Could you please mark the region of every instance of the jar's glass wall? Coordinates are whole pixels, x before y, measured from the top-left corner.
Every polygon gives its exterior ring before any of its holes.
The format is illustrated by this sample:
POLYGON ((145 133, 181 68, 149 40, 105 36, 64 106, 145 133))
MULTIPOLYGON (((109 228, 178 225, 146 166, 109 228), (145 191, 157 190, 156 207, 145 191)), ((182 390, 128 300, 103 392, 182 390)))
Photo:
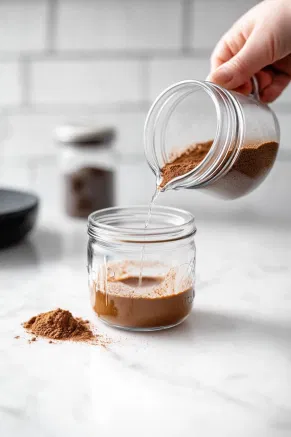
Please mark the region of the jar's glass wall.
POLYGON ((236 109, 237 117, 238 134, 241 138, 237 153, 226 164, 224 170, 215 181, 211 181, 206 187, 207 191, 215 194, 223 198, 230 199, 242 196, 254 190, 266 178, 273 166, 276 159, 279 145, 280 135, 278 122, 276 116, 273 112, 267 105, 263 104, 254 96, 245 96, 235 92, 231 92, 236 109))
POLYGON ((251 96, 246 96, 236 92, 230 92, 241 107, 244 127, 244 143, 247 144, 259 142, 275 141, 279 143, 280 135, 278 121, 276 115, 267 105, 260 102, 259 97, 251 96))
POLYGON ((164 149, 166 162, 169 162, 173 156, 177 156, 192 144, 199 142, 205 142, 215 138, 217 129, 217 116, 216 109, 211 97, 203 90, 199 87, 194 86, 183 93, 178 93, 167 101, 166 105, 171 105, 168 112, 163 109, 164 119, 160 120, 164 134, 164 149))
POLYGON ((92 308, 100 319, 114 326, 134 330, 151 330, 167 328, 183 321, 191 311, 194 297, 195 269, 195 253, 194 231, 193 225, 189 235, 180 236, 173 234, 175 227, 183 227, 183 218, 179 216, 177 212, 164 214, 169 208, 157 207, 153 209, 153 214, 150 226, 147 231, 143 233, 146 216, 146 209, 138 217, 134 217, 134 212, 137 208, 128 209, 128 215, 121 214, 113 236, 109 224, 108 233, 98 237, 90 236, 88 246, 88 263, 89 285, 92 308), (127 235, 130 229, 130 237, 127 235), (140 277, 142 267, 142 279, 140 277))
POLYGON ((174 85, 163 92, 156 100, 152 106, 146 119, 144 135, 145 151, 148 162, 155 173, 158 174, 164 165, 171 160, 173 156, 178 155, 193 143, 208 141, 212 139, 217 135, 218 123, 218 109, 213 100, 214 95, 208 87, 201 86, 201 82, 188 80, 174 85))

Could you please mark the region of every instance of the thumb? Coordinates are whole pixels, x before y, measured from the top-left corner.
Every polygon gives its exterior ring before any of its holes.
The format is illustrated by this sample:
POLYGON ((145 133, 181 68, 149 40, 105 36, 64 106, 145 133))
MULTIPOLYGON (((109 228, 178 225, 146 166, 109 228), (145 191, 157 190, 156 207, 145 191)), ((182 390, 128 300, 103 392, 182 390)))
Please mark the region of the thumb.
POLYGON ((266 41, 262 40, 262 35, 258 36, 256 31, 249 38, 239 52, 228 61, 223 64, 210 74, 209 80, 228 89, 235 89, 245 84, 249 79, 263 68, 273 62, 270 55, 271 50, 268 50, 269 45, 266 41))

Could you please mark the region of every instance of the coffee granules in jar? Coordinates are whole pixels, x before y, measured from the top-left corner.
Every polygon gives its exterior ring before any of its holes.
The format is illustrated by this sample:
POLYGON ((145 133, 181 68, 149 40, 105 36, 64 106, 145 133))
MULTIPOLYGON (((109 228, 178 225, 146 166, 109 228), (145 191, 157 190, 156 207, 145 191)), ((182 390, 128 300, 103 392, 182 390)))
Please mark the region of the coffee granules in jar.
POLYGON ((113 166, 114 156, 112 145, 115 138, 115 129, 111 128, 105 128, 101 129, 94 126, 82 125, 69 125, 71 124, 58 127, 55 134, 57 139, 62 145, 60 149, 60 160, 64 178, 64 203, 66 214, 72 217, 85 218, 93 212, 97 210, 113 206, 115 202, 115 174, 113 166))
MULTIPOLYGON (((219 194, 224 197, 233 198, 243 195, 252 190, 263 180, 271 169, 276 158, 279 144, 274 141, 260 143, 244 144, 237 158, 232 166, 226 174, 216 180, 211 187, 219 194)), ((167 163, 162 170, 162 180, 160 184, 160 189, 163 189, 170 181, 179 176, 185 175, 194 169, 204 160, 211 148, 213 140, 202 143, 193 144, 185 150, 178 156, 172 158, 171 162, 167 163)), ((227 161, 231 156, 233 151, 231 149, 224 160, 227 161)))
POLYGON ((195 168, 199 165, 209 152, 213 142, 213 140, 202 143, 197 143, 190 146, 177 156, 177 154, 173 154, 171 161, 164 166, 162 170, 162 181, 159 188, 164 188, 166 184, 175 178, 186 174, 195 168))
POLYGON ((194 298, 193 278, 185 272, 181 276, 178 268, 168 268, 155 263, 145 262, 143 266, 143 276, 141 286, 139 286, 139 279, 140 263, 133 261, 124 261, 110 264, 107 269, 107 278, 105 282, 101 274, 100 279, 94 282, 92 292, 92 305, 94 310, 101 319, 115 326, 133 329, 158 329, 162 327, 174 326, 183 321, 191 311, 194 298), (152 272, 147 274, 147 270, 152 272))
POLYGON ((30 341, 35 341, 37 337, 44 337, 53 340, 57 340, 78 342, 82 342, 105 345, 107 341, 100 336, 93 333, 88 320, 84 320, 81 318, 76 318, 68 311, 59 308, 45 313, 40 313, 22 324, 26 331, 34 335, 30 341))
POLYGON ((66 202, 65 203, 66 212, 69 216, 74 217, 87 218, 93 211, 113 206, 114 200, 114 175, 113 171, 105 169, 86 166, 64 175, 65 181, 66 202))

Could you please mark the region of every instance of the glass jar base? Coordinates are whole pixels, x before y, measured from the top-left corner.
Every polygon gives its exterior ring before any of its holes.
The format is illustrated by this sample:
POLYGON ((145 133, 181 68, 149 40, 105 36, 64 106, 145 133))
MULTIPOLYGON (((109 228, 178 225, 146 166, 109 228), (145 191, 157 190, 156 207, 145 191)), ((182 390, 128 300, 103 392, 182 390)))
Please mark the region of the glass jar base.
POLYGON ((184 317, 184 318, 173 324, 164 326, 150 327, 133 327, 123 326, 108 322, 108 321, 103 319, 95 314, 95 317, 103 323, 110 327, 125 331, 138 332, 151 332, 165 330, 173 328, 183 323, 188 317, 190 313, 189 314, 184 317))

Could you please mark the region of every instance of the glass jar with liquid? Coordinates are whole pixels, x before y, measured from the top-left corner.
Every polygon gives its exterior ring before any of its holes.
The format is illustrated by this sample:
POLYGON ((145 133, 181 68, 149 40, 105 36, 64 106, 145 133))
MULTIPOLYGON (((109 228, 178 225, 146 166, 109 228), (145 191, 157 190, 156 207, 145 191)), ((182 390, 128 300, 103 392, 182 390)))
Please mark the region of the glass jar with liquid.
POLYGON ((95 212, 90 215, 88 223, 88 277, 92 308, 100 319, 109 325, 125 329, 141 331, 159 330, 172 327, 182 322, 190 314, 194 300, 195 268, 196 251, 194 237, 196 230, 194 217, 190 213, 178 209, 159 206, 153 206, 151 212, 151 219, 146 230, 145 225, 149 212, 147 207, 136 206, 125 208, 114 207, 95 212))
POLYGON ((226 89, 207 81, 188 80, 173 85, 164 91, 156 100, 150 110, 146 120, 144 136, 146 157, 149 165, 157 177, 157 184, 161 190, 188 188, 193 189, 200 189, 226 199, 237 198, 250 192, 262 182, 272 168, 276 158, 280 138, 278 121, 273 111, 266 105, 260 102, 255 78, 253 82, 255 92, 251 95, 247 96, 226 89))

